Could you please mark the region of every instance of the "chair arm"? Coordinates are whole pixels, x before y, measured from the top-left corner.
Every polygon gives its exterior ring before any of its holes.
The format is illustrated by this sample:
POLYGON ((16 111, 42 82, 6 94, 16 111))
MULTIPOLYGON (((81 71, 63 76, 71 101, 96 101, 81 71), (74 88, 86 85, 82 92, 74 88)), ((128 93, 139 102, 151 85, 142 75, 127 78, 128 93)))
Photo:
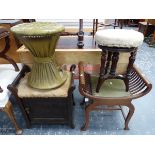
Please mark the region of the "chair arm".
POLYGON ((133 67, 135 71, 138 75, 140 77, 141 77, 144 82, 148 85, 152 85, 149 80, 148 80, 144 74, 142 74, 142 71, 134 65, 134 67, 133 67))
POLYGON ((21 78, 24 77, 27 72, 30 72, 31 69, 26 65, 24 65, 22 69, 13 82, 6 87, 12 92, 11 89, 16 87, 18 85, 21 78))
POLYGON ((79 71, 79 85, 81 86, 85 86, 85 82, 84 71, 84 64, 81 60, 78 65, 79 71))
POLYGON ((152 90, 152 85, 146 77, 142 75, 141 71, 134 65, 133 70, 131 77, 131 79, 129 83, 129 89, 132 95, 130 96, 135 99, 136 98, 142 97, 143 96, 150 92, 151 88, 152 90))

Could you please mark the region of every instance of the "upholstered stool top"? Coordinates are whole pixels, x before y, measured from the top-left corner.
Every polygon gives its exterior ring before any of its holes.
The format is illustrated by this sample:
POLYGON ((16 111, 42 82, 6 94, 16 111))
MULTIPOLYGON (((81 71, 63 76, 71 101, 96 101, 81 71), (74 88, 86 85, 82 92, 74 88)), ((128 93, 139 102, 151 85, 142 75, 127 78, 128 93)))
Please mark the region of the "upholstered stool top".
POLYGON ((67 79, 63 85, 57 88, 51 89, 36 89, 31 87, 27 84, 28 74, 26 74, 26 76, 22 79, 21 79, 19 84, 18 87, 18 96, 22 98, 38 97, 36 98, 40 97, 44 98, 53 97, 67 97, 68 95, 68 91, 70 87, 71 83, 71 72, 67 71, 65 71, 67 74, 67 79))
POLYGON ((95 37, 96 43, 103 46, 114 47, 119 47, 128 48, 137 47, 142 44, 144 38, 143 34, 134 30, 120 29, 106 29, 104 30, 100 30, 96 32, 95 37))
MULTIPOLYGON (((0 85, 3 91, 4 92, 0 93, 0 108, 6 107, 4 106, 6 105, 8 101, 10 96, 10 92, 7 88, 8 85, 11 84, 19 73, 21 71, 17 72, 17 70, 16 72, 14 68, 13 65, 9 64, 0 64, 0 85)), ((23 69, 22 68, 22 64, 17 64, 19 68, 19 70, 23 69)))
POLYGON ((21 42, 22 43, 29 49, 32 54, 34 59, 33 64, 32 71, 31 69, 31 74, 29 74, 28 83, 31 87, 41 89, 47 89, 56 88, 64 83, 67 77, 65 73, 65 72, 60 71, 55 63, 54 58, 54 56, 56 44, 60 36, 60 32, 64 31, 64 26, 56 23, 48 22, 33 22, 31 23, 26 23, 17 25, 11 28, 12 31, 21 42))
POLYGON ((27 36, 31 35, 29 36, 34 35, 48 35, 53 34, 64 31, 64 26, 60 24, 49 22, 33 22, 31 23, 25 23, 19 24, 11 28, 11 31, 17 35, 29 35, 27 36))

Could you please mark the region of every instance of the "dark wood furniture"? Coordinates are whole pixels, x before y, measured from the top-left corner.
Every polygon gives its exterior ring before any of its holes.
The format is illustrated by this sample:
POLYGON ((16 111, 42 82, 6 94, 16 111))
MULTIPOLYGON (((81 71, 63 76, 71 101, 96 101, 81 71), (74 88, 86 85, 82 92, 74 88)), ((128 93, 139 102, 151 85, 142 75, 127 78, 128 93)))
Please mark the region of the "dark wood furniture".
POLYGON ((146 22, 139 22, 139 24, 138 31, 144 34, 145 37, 149 37, 152 33, 153 35, 154 29, 155 25, 154 27, 152 24, 145 21, 146 22))
POLYGON ((61 32, 61 36, 70 36, 68 35, 73 36, 78 36, 78 39, 77 46, 79 49, 83 48, 84 44, 84 37, 83 24, 83 19, 79 19, 79 31, 77 32, 61 32))
POLYGON ((97 33, 98 27, 108 26, 112 26, 114 29, 119 26, 117 24, 116 21, 116 19, 114 23, 106 24, 105 24, 101 22, 100 23, 98 19, 93 19, 93 28, 92 35, 94 38, 96 31, 97 33))
POLYGON ((124 26, 127 27, 125 26, 133 27, 137 27, 140 21, 144 21, 141 19, 142 20, 138 19, 115 19, 115 25, 119 25, 117 26, 121 28, 121 30, 124 26))
POLYGON ((73 64, 70 68, 70 70, 72 73, 72 77, 70 86, 68 92, 68 96, 66 97, 44 97, 46 98, 40 97, 28 97, 20 98, 18 95, 18 89, 15 85, 19 84, 21 77, 24 77, 26 73, 30 72, 30 68, 28 66, 24 66, 24 67, 20 74, 12 84, 8 86, 9 91, 10 90, 17 100, 17 104, 18 103, 20 107, 26 122, 28 128, 29 128, 34 124, 42 124, 46 123, 51 124, 66 124, 70 126, 72 128, 74 128, 73 119, 73 106, 74 104, 73 91, 75 88, 73 81, 73 73, 76 66, 74 65, 73 64))
POLYGON ((9 32, 10 32, 10 36, 11 43, 14 44, 15 43, 16 44, 15 47, 16 45, 18 49, 21 45, 22 45, 19 41, 12 33, 12 31, 11 33, 10 30, 10 28, 16 25, 23 23, 23 20, 19 19, 1 19, 0 22, 0 26, 1 26, 5 27, 8 31, 9 32))
POLYGON ((17 65, 14 60, 6 55, 6 54, 8 51, 10 47, 10 45, 9 32, 4 28, 0 27, 0 39, 5 39, 5 46, 3 50, 1 51, 0 52, 0 58, 4 58, 5 59, 14 66, 15 70, 15 71, 19 71, 19 69, 17 65))
POLYGON ((129 80, 133 66, 135 60, 137 48, 128 48, 114 47, 110 47, 98 45, 100 46, 98 47, 102 49, 101 64, 100 70, 99 77, 96 89, 96 93, 97 91, 98 93, 104 81, 108 79, 119 79, 123 80, 126 86, 126 91, 130 90, 129 89, 129 80), (130 58, 129 56, 129 61, 126 73, 122 75, 117 74, 116 71, 117 63, 119 59, 119 56, 120 52, 130 52, 131 54, 130 58))
MULTIPOLYGON (((13 59, 6 55, 6 54, 8 51, 10 47, 10 44, 9 33, 6 28, 0 27, 0 40, 5 39, 5 43, 4 50, 3 48, 0 52, 0 58, 2 58, 8 61, 10 62, 8 63, 10 63, 14 66, 15 70, 15 71, 19 71, 19 69, 17 65, 13 59)), ((1 87, 0 88, 0 92, 2 92, 3 91, 1 87)))
POLYGON ((155 40, 155 19, 149 19, 148 18, 147 23, 144 33, 144 37, 145 36, 149 27, 149 24, 152 24, 154 27, 153 33, 150 41, 149 42, 150 45, 155 46, 154 44, 155 40))
POLYGON ((77 45, 79 48, 83 48, 84 44, 83 42, 84 40, 83 24, 83 19, 79 19, 79 28, 78 37, 78 41, 77 45))
MULTIPOLYGON (((125 128, 123 129, 127 130, 129 129, 128 125, 130 120, 134 113, 135 109, 134 105, 132 104, 132 100, 143 96, 150 92, 150 91, 152 87, 151 83, 143 76, 142 75, 140 71, 134 66, 132 71, 131 73, 131 77, 129 81, 129 91, 128 93, 125 91, 125 87, 124 86, 123 93, 118 95, 117 93, 120 91, 120 87, 117 92, 114 87, 114 91, 111 92, 116 92, 116 95, 112 93, 107 93, 106 90, 104 94, 96 95, 95 88, 95 84, 93 80, 92 80, 93 75, 98 74, 99 70, 99 65, 95 65, 91 67, 88 67, 91 65, 84 65, 82 61, 79 64, 79 90, 81 94, 82 95, 89 100, 86 103, 84 98, 84 103, 85 107, 84 114, 85 121, 84 119, 84 124, 81 128, 82 131, 87 129, 89 125, 89 118, 90 112, 100 110, 121 110, 122 113, 125 120, 125 128), (125 106, 129 108, 129 110, 127 115, 126 117, 123 111, 122 106, 125 106), (118 109, 113 107, 118 106, 118 109), (126 94, 128 95, 122 95, 126 94)), ((109 86, 111 85, 109 82, 109 86)), ((119 86, 121 85, 117 85, 117 86, 121 87, 119 86)), ((120 80, 116 80, 119 81, 120 83, 120 80)))

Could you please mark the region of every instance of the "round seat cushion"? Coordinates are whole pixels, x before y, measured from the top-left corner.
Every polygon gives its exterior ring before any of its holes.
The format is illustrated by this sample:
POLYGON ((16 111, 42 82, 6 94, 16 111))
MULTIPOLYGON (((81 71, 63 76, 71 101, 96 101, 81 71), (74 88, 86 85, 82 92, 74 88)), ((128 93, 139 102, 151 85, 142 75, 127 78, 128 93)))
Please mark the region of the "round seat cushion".
POLYGON ((103 46, 113 47, 117 47, 128 48, 136 47, 140 46, 143 42, 144 38, 144 35, 141 33, 134 30, 120 29, 106 29, 104 30, 100 30, 96 32, 95 37, 96 43, 103 46))
POLYGON ((31 36, 44 35, 42 36, 46 35, 57 34, 55 33, 63 32, 64 30, 64 26, 60 24, 56 23, 48 22, 33 22, 31 23, 25 23, 19 24, 15 26, 12 27, 11 30, 14 34, 19 35, 26 35, 31 36))

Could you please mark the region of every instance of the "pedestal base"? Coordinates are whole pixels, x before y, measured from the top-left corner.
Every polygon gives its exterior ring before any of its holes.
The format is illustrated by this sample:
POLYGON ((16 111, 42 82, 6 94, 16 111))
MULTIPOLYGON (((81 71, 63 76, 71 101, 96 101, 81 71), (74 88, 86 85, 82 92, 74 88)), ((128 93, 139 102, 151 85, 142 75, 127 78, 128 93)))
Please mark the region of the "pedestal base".
POLYGON ((63 71, 59 68, 52 62, 50 63, 34 63, 30 74, 29 73, 28 82, 29 86, 34 87, 32 88, 43 89, 51 89, 59 87, 66 81, 67 77, 67 75, 65 71, 63 71))

